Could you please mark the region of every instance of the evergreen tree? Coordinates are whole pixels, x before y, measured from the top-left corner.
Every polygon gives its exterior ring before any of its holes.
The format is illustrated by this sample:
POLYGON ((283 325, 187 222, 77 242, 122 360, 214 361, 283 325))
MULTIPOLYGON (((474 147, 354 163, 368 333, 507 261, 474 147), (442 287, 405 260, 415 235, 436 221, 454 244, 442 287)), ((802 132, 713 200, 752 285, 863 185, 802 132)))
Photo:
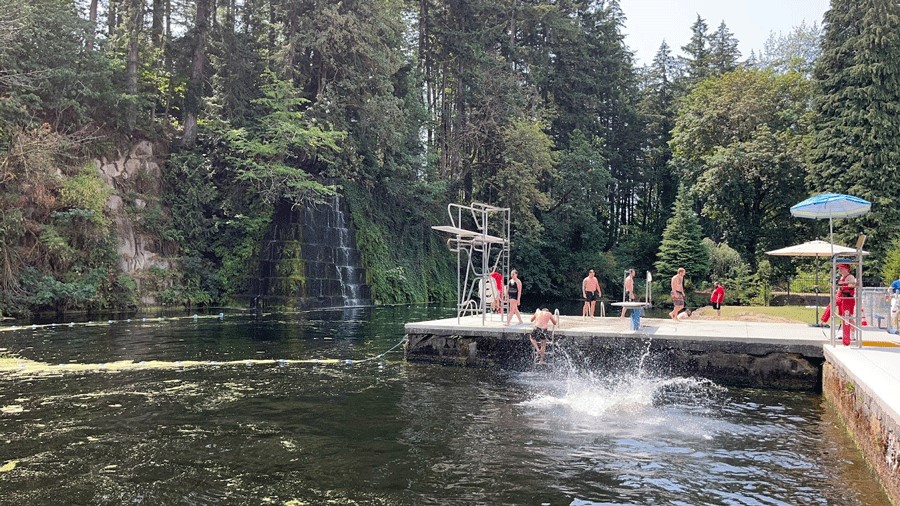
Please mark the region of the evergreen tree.
POLYGON ((709 59, 709 63, 712 73, 720 74, 732 71, 737 68, 738 62, 741 54, 738 48, 738 41, 722 20, 717 30, 709 37, 710 48, 709 59))
POLYGON ((695 22, 691 27, 692 35, 688 44, 681 48, 687 56, 682 58, 685 65, 686 76, 690 86, 702 80, 710 74, 710 61, 711 55, 709 45, 709 36, 707 33, 708 28, 704 19, 698 14, 695 22))
MULTIPOLYGON (((571 295, 570 287, 575 286, 584 274, 582 270, 585 265, 594 265, 605 247, 606 229, 596 218, 606 212, 611 177, 602 154, 604 145, 599 138, 588 139, 581 131, 574 131, 569 139, 569 147, 561 152, 557 165, 551 201, 546 211, 541 214, 542 233, 540 239, 526 246, 534 255, 524 258, 529 266, 529 276, 535 275, 541 286, 552 287, 557 290, 553 295, 566 297, 571 295)), ((534 239, 534 235, 523 241, 517 241, 517 245, 534 239)))
MULTIPOLYGON (((815 69, 815 78, 820 92, 815 102, 817 115, 809 181, 817 192, 825 191, 855 195, 873 202, 872 212, 857 220, 838 220, 836 228, 847 242, 860 232, 868 234, 867 247, 882 254, 894 238, 900 236, 900 152, 900 5, 894 0, 833 0, 831 9, 826 13, 821 57, 815 69)), ((876 259, 884 255, 872 255, 876 259)))
POLYGON ((657 260, 655 264, 659 277, 663 278, 669 275, 674 275, 680 267, 686 268, 688 279, 698 281, 706 278, 709 268, 709 252, 703 242, 703 237, 698 218, 691 208, 689 195, 683 184, 679 190, 673 209, 672 214, 665 228, 657 260))
POLYGON ((636 189, 641 180, 641 150, 642 126, 637 107, 637 79, 630 54, 625 45, 622 30, 624 19, 617 2, 579 2, 583 6, 559 20, 560 26, 569 26, 553 38, 546 49, 552 53, 546 89, 540 91, 552 101, 548 104, 557 111, 552 126, 552 134, 561 140, 559 145, 563 150, 568 147, 570 135, 577 130, 589 138, 598 138, 604 141, 602 155, 606 161, 612 178, 609 189, 607 215, 596 216, 597 221, 605 225, 604 249, 611 249, 634 217, 638 201, 636 189))
POLYGON ((645 172, 643 197, 640 208, 639 227, 657 233, 662 231, 669 211, 674 201, 677 190, 677 179, 668 165, 672 156, 669 144, 675 116, 676 80, 678 71, 676 59, 672 56, 669 46, 663 41, 650 66, 644 73, 639 110, 644 122, 644 168, 645 172))

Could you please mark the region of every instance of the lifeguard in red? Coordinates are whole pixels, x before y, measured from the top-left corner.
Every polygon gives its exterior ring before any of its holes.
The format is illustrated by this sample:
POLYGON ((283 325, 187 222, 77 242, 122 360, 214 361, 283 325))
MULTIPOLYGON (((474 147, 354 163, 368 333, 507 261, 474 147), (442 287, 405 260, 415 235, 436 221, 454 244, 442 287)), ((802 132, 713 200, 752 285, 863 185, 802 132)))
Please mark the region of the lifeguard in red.
MULTIPOLYGON (((840 264, 838 268, 841 277, 838 282, 838 289, 836 297, 836 306, 840 315, 845 318, 854 314, 855 306, 855 291, 857 284, 857 280, 850 272, 850 266, 847 264, 840 264)), ((850 344, 851 325, 847 324, 842 324, 843 344, 846 346, 850 344)))

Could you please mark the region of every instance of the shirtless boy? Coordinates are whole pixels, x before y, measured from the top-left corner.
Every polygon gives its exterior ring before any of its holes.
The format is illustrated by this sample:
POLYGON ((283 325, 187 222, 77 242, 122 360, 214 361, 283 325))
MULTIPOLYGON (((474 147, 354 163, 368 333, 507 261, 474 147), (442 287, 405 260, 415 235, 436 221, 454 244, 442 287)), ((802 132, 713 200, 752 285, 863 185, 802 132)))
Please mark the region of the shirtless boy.
MULTIPOLYGON (((623 302, 632 302, 635 300, 634 289, 634 281, 635 271, 634 269, 630 269, 625 279, 624 284, 624 298, 623 302)), ((621 314, 621 318, 625 316, 627 308, 623 307, 621 314)))
POLYGON ((669 313, 670 317, 674 320, 678 320, 678 314, 685 306, 685 298, 683 280, 685 276, 686 272, 684 268, 679 268, 677 274, 671 278, 671 295, 674 307, 673 311, 669 313))
POLYGON ((539 364, 544 364, 547 344, 550 339, 547 329, 549 323, 551 322, 555 325, 559 325, 559 320, 558 316, 550 312, 547 308, 537 310, 531 318, 531 321, 535 323, 535 328, 530 336, 530 341, 536 354, 536 358, 535 362, 539 364))
POLYGON ((587 277, 582 281, 582 289, 584 301, 583 312, 583 319, 589 315, 592 320, 594 316, 596 301, 601 297, 601 292, 598 278, 596 278, 593 270, 590 270, 587 277))

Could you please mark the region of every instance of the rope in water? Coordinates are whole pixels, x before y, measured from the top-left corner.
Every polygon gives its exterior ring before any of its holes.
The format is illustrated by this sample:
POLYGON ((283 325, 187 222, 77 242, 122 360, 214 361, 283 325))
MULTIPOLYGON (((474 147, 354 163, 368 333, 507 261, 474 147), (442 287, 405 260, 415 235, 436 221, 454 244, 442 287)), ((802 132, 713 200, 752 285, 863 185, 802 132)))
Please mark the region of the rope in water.
MULTIPOLYGON (((406 343, 407 339, 405 335, 400 341, 389 349, 377 355, 362 359, 315 358, 307 359, 248 359, 228 361, 215 361, 211 360, 201 361, 146 361, 136 362, 128 360, 106 363, 82 364, 78 363, 58 364, 50 364, 10 357, 5 360, 0 355, 0 372, 22 372, 103 371, 112 371, 173 368, 178 369, 203 366, 256 365, 276 364, 282 367, 292 364, 339 364, 354 365, 379 360, 406 343)), ((142 318, 140 322, 186 319, 213 318, 224 319, 224 313, 218 315, 177 317, 142 318)), ((3 327, 0 331, 19 330, 56 327, 56 323, 39 325, 3 327)), ((94 325, 105 325, 101 323, 87 322, 78 324, 83 326, 94 325)), ((70 327, 77 325, 73 322, 68 324, 60 324, 70 327)), ((106 325, 117 322, 109 319, 106 325)), ((132 322, 130 318, 121 321, 132 322)))
POLYGON ((117 320, 97 321, 58 323, 4 326, 0 327, 0 332, 33 329, 62 327, 91 326, 102 326, 111 325, 117 323, 123 323, 142 322, 140 323, 182 320, 189 319, 194 320, 215 318, 220 320, 224 320, 224 313, 219 313, 216 315, 197 315, 178 317, 145 317, 133 320, 130 318, 122 320, 117 320))
POLYGON ((358 360, 349 360, 345 363, 357 364, 380 359, 389 353, 393 352, 395 350, 400 346, 406 343, 407 339, 405 336, 398 343, 388 350, 378 355, 364 359, 358 360))

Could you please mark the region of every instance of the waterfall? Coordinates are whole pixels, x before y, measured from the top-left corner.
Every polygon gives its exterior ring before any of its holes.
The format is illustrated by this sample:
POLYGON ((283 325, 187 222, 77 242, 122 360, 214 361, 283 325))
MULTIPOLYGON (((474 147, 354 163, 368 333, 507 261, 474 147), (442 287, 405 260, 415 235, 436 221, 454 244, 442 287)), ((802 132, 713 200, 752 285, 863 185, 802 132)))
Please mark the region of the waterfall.
POLYGON ((260 257, 260 273, 254 299, 265 305, 297 307, 341 307, 372 305, 371 291, 365 282, 366 273, 356 246, 354 233, 347 215, 346 206, 339 194, 322 203, 308 203, 302 206, 294 206, 284 203, 277 207, 272 225, 263 242, 260 257))
POLYGON ((347 225, 342 207, 341 197, 337 194, 332 201, 331 210, 333 217, 333 226, 335 230, 337 239, 335 247, 335 267, 340 283, 344 306, 356 306, 362 304, 361 293, 365 282, 358 253, 356 249, 354 237, 351 230, 347 225))

